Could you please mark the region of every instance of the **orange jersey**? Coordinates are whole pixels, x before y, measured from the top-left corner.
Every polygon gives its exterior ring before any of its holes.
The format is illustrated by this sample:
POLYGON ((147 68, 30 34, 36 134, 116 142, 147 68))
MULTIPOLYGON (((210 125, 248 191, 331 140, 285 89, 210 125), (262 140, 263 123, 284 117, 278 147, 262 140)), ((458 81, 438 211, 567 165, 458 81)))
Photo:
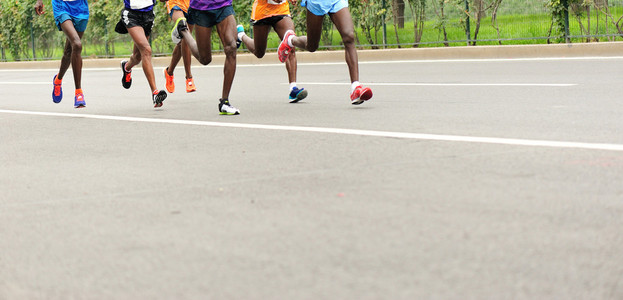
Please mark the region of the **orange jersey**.
POLYGON ((176 5, 177 6, 183 10, 183 12, 187 13, 188 12, 189 4, 190 0, 168 0, 167 3, 167 10, 170 14, 172 7, 173 9, 176 5))
POLYGON ((275 1, 267 0, 254 0, 251 17, 252 20, 256 21, 264 19, 270 17, 284 15, 290 15, 288 0, 284 0, 279 4, 272 4, 268 3, 275 1))

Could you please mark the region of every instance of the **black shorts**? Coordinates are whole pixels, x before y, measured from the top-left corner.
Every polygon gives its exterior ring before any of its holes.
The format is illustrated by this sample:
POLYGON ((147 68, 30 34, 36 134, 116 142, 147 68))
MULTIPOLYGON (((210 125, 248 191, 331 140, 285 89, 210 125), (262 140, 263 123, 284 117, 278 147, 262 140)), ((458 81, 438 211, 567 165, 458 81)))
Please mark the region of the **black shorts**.
POLYGON ((209 28, 214 26, 220 23, 224 20, 231 15, 235 15, 234 11, 233 6, 229 5, 218 9, 212 10, 196 10, 191 7, 188 12, 191 21, 196 25, 203 27, 209 28))
POLYGON ((154 22, 155 17, 152 10, 146 12, 130 10, 126 8, 122 11, 121 16, 121 20, 117 24, 115 28, 116 32, 123 34, 128 33, 127 28, 130 28, 139 26, 143 28, 146 36, 150 36, 154 22))
POLYGON ((287 17, 290 17, 290 15, 277 15, 279 16, 275 16, 264 18, 265 19, 255 20, 251 19, 251 24, 252 26, 263 25, 273 26, 283 19, 287 17))

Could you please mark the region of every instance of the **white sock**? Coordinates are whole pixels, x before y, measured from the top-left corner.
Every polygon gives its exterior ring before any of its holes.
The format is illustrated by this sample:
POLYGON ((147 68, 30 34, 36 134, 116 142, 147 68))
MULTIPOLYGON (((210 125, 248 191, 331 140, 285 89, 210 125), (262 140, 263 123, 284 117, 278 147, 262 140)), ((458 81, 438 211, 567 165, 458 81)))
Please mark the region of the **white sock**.
POLYGON ((242 37, 247 34, 243 31, 244 32, 239 32, 237 35, 239 40, 242 40, 242 37))
POLYGON ((294 47, 294 46, 292 42, 292 41, 295 36, 296 35, 292 35, 288 37, 287 43, 290 47, 294 47))
POLYGON ((290 85, 290 91, 294 89, 296 86, 296 82, 291 82, 290 85))
POLYGON ((355 88, 359 86, 361 84, 357 81, 354 81, 351 85, 351 94, 355 89, 355 88))

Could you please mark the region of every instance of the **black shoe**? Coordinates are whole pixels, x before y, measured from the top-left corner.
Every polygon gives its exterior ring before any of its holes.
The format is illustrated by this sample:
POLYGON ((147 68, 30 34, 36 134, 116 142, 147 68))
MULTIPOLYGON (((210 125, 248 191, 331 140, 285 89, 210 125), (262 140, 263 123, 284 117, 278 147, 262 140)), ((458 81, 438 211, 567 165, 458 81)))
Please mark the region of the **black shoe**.
POLYGON ((132 83, 131 72, 132 71, 127 72, 125 67, 127 63, 126 59, 121 62, 121 68, 123 72, 122 83, 122 85, 125 89, 129 89, 132 83))
POLYGON ((154 104, 154 108, 157 108, 162 106, 163 105, 163 101, 167 98, 167 94, 164 90, 160 90, 158 94, 154 94, 152 95, 152 99, 154 104))

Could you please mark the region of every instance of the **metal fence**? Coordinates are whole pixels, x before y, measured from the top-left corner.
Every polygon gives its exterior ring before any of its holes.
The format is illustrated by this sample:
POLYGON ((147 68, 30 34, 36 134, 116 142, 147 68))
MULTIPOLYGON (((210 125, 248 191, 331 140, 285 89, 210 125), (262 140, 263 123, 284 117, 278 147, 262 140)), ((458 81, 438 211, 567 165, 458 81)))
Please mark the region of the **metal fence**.
MULTIPOLYGON (((356 29, 357 44, 362 48, 437 47, 475 45, 530 44, 560 42, 593 42, 623 40, 623 0, 599 0, 585 1, 587 5, 573 5, 569 7, 567 34, 561 36, 557 31, 550 12, 547 7, 548 0, 362 0, 355 2, 351 1, 351 11, 356 29)), ((90 19, 89 27, 84 35, 83 57, 111 57, 128 56, 132 49, 131 39, 126 35, 119 35, 111 32, 114 25, 107 20, 95 22, 90 19), (91 28, 93 23, 106 25, 95 25, 103 28, 91 28)), ((36 26, 30 25, 31 41, 16 57, 0 46, 1 61, 61 59, 65 36, 55 29, 44 31, 36 26)), ((158 6, 155 12, 157 16, 151 42, 155 55, 170 55, 173 48, 169 35, 170 24, 162 7, 158 6)), ((340 36, 326 18, 327 30, 323 34, 321 49, 340 48, 340 36)), ((292 13, 299 34, 305 34, 304 9, 298 6, 293 8, 292 13)), ((237 6, 237 21, 245 25, 250 5, 237 6)), ((269 47, 277 47, 278 39, 274 33, 270 36, 269 47)), ((222 49, 217 38, 213 38, 215 51, 222 49)))

